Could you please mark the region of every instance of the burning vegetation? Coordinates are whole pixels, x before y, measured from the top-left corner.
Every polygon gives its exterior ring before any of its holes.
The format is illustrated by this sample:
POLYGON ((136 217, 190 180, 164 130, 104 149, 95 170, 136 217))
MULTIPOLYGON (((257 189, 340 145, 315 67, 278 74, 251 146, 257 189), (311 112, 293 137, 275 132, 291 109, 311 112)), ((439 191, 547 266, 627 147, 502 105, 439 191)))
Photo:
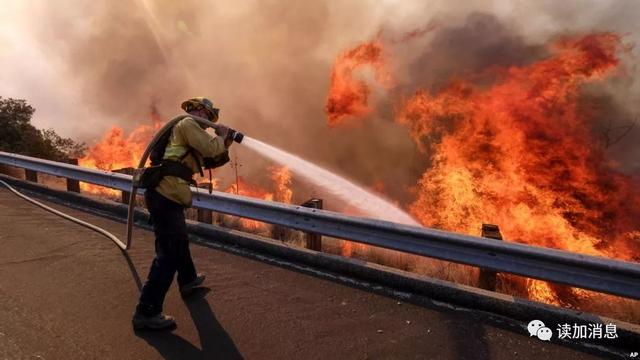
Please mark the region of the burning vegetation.
MULTIPOLYGON (((145 148, 162 125, 162 120, 155 106, 152 106, 150 114, 151 124, 137 125, 127 136, 123 128, 116 126, 112 127, 97 143, 90 147, 86 155, 77 162, 81 166, 108 171, 110 171, 131 167, 137 167, 145 148)), ((81 190, 93 193, 105 195, 111 197, 119 197, 119 191, 87 183, 81 183, 81 190)))
MULTIPOLYGON (((238 177, 237 182, 230 185, 226 190, 226 192, 263 200, 290 203, 293 193, 291 189, 291 173, 287 167, 281 166, 272 166, 269 169, 274 191, 272 191, 262 188, 257 185, 248 183, 242 177, 238 177)), ((228 220, 224 223, 233 227, 238 227, 244 230, 256 233, 268 234, 271 229, 271 225, 251 219, 228 216, 228 220), (238 225, 234 226, 234 219, 237 219, 238 225)))
POLYGON ((589 115, 582 112, 577 103, 580 85, 606 78, 618 64, 616 54, 620 46, 620 38, 612 34, 598 34, 560 41, 554 45, 554 57, 523 67, 512 67, 504 71, 491 86, 482 88, 460 79, 433 95, 420 89, 397 108, 396 121, 408 127, 412 137, 423 152, 431 154, 432 163, 418 183, 418 197, 411 206, 411 211, 423 224, 454 231, 473 233, 484 220, 498 223, 508 238, 518 241, 593 255, 604 255, 632 261, 640 249, 638 234, 640 213, 640 197, 633 185, 633 179, 611 169, 598 142, 590 132, 589 115))
MULTIPOLYGON (((596 119, 579 101, 583 86, 605 81, 617 73, 620 66, 620 56, 625 50, 620 36, 610 32, 558 39, 548 46, 550 56, 527 64, 502 67, 454 78, 436 91, 429 91, 428 84, 395 101, 394 120, 407 128, 420 153, 427 157, 429 165, 417 182, 415 199, 409 205, 412 215, 425 226, 476 235, 482 223, 494 223, 499 225, 506 240, 629 261, 640 261, 640 193, 637 188, 638 178, 620 173, 605 154, 605 144, 591 130, 596 119)), ((536 300, 565 305, 575 304, 580 298, 589 296, 589 292, 521 278, 502 278, 512 291, 536 300)), ((350 97, 343 87, 333 86, 335 74, 343 68, 344 54, 336 60, 326 107, 328 124, 335 127, 337 116, 344 121, 365 115, 356 97, 350 97), (353 104, 339 107, 345 111, 335 113, 334 99, 349 99, 353 104)), ((376 51, 391 53, 376 40, 376 51)), ((359 93, 368 93, 366 83, 360 82, 359 93)), ((344 53, 349 54, 365 45, 360 45, 344 53)))

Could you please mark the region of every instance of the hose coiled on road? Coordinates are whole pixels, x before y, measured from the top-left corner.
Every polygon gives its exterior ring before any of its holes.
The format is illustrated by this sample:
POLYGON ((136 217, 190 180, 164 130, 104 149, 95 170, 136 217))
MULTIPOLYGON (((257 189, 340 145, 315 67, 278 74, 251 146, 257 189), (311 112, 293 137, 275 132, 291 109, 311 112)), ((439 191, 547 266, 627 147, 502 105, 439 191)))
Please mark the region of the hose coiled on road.
POLYGON ((104 229, 92 224, 79 219, 57 210, 50 207, 36 200, 21 193, 4 181, 0 179, 0 183, 6 187, 17 196, 38 206, 45 210, 50 212, 63 218, 85 227, 99 233, 104 236, 108 238, 116 244, 120 249, 125 250, 126 246, 120 239, 111 233, 104 229))

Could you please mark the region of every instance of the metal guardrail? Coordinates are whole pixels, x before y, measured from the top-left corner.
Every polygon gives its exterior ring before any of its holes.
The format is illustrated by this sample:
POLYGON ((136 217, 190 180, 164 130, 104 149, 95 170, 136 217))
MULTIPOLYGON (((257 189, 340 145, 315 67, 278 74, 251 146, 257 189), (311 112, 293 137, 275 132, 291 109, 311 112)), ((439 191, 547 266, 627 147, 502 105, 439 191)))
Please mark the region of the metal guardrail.
POLYGON ((0 164, 3 164, 43 173, 76 180, 103 186, 128 192, 131 188, 131 176, 122 174, 99 170, 86 168, 70 164, 40 159, 26 156, 3 152, 0 151, 0 164))
MULTIPOLYGON (((306 231, 413 254, 544 280, 640 300, 640 264, 496 240, 453 233, 377 220, 344 215, 329 211, 266 201, 220 192, 208 194, 191 189, 194 194, 194 207, 253 219, 306 231)), ((0 163, 125 191, 131 191, 131 176, 92 169, 19 155, 0 152, 0 163)))

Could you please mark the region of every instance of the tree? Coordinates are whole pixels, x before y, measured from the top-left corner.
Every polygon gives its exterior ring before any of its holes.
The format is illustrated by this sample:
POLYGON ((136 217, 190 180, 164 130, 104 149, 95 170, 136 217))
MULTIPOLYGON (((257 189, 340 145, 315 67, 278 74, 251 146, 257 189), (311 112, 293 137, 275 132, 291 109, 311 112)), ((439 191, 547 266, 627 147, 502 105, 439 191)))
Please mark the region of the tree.
POLYGON ((73 140, 69 138, 63 138, 57 134, 52 128, 45 130, 41 130, 41 133, 44 140, 54 148, 65 155, 67 159, 68 158, 79 158, 84 157, 87 147, 85 143, 78 143, 73 140))
POLYGON ((4 98, 0 97, 0 150, 15 153, 58 161, 65 161, 69 158, 74 158, 81 157, 86 149, 85 143, 78 143, 71 139, 59 136, 53 129, 43 130, 39 130, 31 124, 31 118, 36 110, 23 99, 4 98))

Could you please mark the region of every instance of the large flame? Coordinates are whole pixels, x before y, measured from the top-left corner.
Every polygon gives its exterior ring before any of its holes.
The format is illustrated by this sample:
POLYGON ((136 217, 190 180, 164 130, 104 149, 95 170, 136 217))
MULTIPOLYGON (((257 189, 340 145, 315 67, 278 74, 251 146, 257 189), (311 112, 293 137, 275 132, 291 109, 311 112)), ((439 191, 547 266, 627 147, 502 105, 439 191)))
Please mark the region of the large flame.
MULTIPOLYGON (((528 65, 499 70, 491 84, 475 85, 472 80, 457 79, 435 94, 422 89, 397 104, 395 120, 408 128, 420 151, 430 158, 431 163, 417 184, 417 197, 410 207, 411 213, 426 226, 478 235, 482 223, 497 223, 507 240, 589 254, 638 261, 640 250, 640 193, 636 188, 638 180, 617 172, 605 156, 603 144, 593 135, 589 113, 577 105, 581 86, 610 77, 619 65, 618 55, 622 49, 621 38, 613 33, 600 33, 556 41, 550 48, 552 57, 528 65)), ((505 280, 520 283, 530 298, 551 303, 566 303, 587 294, 582 290, 563 287, 535 280, 517 280, 513 277, 505 280)))
POLYGON ((497 222, 508 239, 594 255, 604 255, 630 260, 638 254, 638 225, 640 197, 629 178, 611 169, 604 155, 604 149, 590 132, 589 119, 577 105, 579 86, 584 83, 599 80, 608 75, 618 64, 616 52, 620 45, 620 38, 612 34, 598 34, 556 43, 555 57, 524 67, 511 67, 489 88, 480 88, 464 82, 456 82, 433 96, 422 89, 401 105, 396 120, 410 128, 412 136, 423 150, 432 152, 432 165, 419 182, 419 195, 411 207, 412 213, 425 224, 445 229, 473 233, 482 222, 497 222))
POLYGON ((329 92, 325 107, 329 126, 336 126, 345 122, 368 114, 372 110, 369 101, 372 81, 386 88, 392 87, 394 82, 388 68, 387 58, 383 50, 382 41, 378 39, 357 46, 339 55, 333 67, 329 92), (373 79, 368 82, 358 71, 368 69, 373 70, 373 79))
MULTIPOLYGON (((154 106, 152 107, 151 114, 151 124, 145 124, 137 126, 127 135, 121 127, 115 126, 108 130, 101 140, 91 147, 84 158, 79 159, 79 165, 86 167, 110 171, 137 166, 146 147, 156 132, 162 125, 161 118, 154 106)), ((81 183, 81 189, 88 192, 110 196, 118 196, 119 191, 90 184, 85 183, 81 183)))

